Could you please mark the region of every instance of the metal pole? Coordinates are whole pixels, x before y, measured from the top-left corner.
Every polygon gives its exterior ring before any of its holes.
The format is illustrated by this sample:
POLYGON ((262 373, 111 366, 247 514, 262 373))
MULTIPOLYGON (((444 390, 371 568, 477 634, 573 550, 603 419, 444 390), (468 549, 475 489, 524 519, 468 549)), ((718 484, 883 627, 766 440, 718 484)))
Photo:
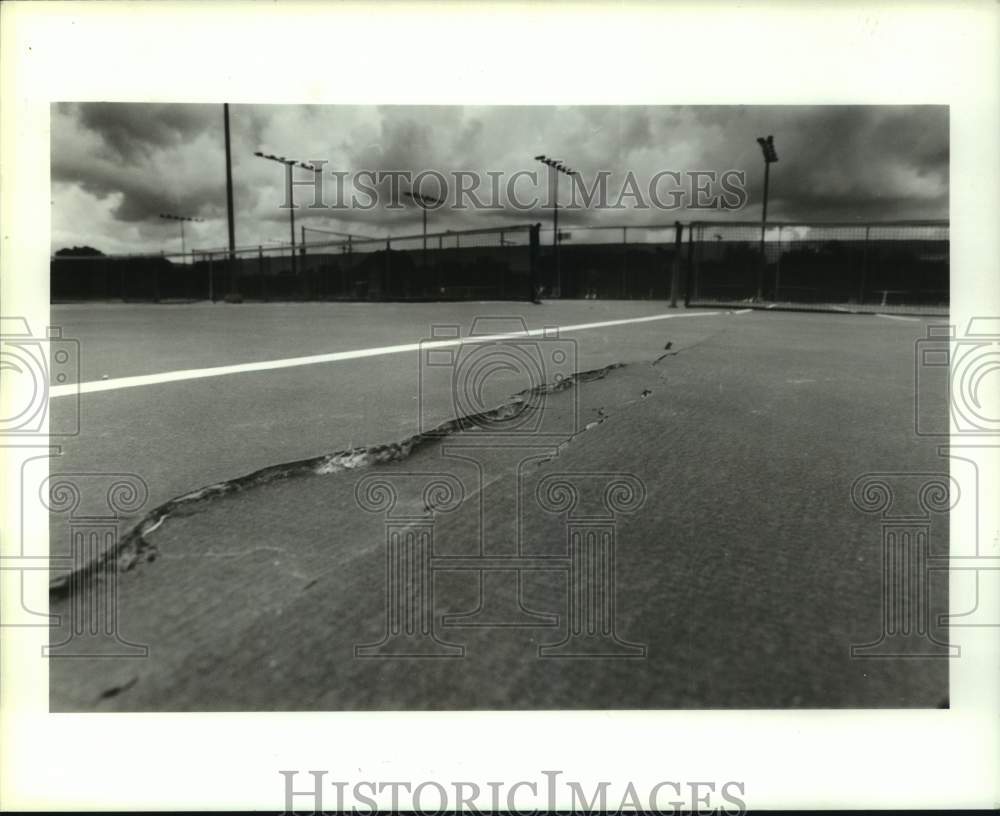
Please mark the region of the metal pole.
POLYGON ((228 265, 230 272, 231 285, 235 290, 235 224, 234 217, 232 170, 230 128, 228 103, 224 103, 224 126, 226 169, 227 228, 228 236, 228 265))
POLYGON ((185 261, 186 250, 185 235, 185 230, 184 223, 183 219, 180 223, 181 229, 182 251, 182 263, 186 262, 185 261))
POLYGON ((260 286, 263 300, 267 301, 267 295, 266 278, 264 266, 264 259, 262 245, 258 245, 258 273, 261 282, 260 286))
POLYGON ((300 243, 300 270, 302 278, 302 285, 301 289, 305 298, 310 299, 312 295, 308 272, 308 268, 306 262, 306 247, 305 228, 303 225, 300 229, 301 240, 300 243))
POLYGON ((231 152, 229 113, 229 104, 224 102, 224 125, 226 168, 227 219, 229 252, 230 262, 235 258, 235 231, 231 152))
POLYGON ((530 289, 529 296, 529 300, 535 303, 539 303, 539 290, 537 277, 538 273, 538 264, 540 229, 540 222, 529 226, 529 285, 530 289))
POLYGON ((778 302, 780 286, 780 267, 782 251, 781 236, 781 225, 778 228, 778 238, 777 242, 778 248, 777 253, 776 272, 775 279, 774 300, 778 302))
POLYGON ((237 277, 237 271, 236 264, 233 260, 228 263, 229 279, 229 292, 233 294, 237 294, 237 287, 236 283, 237 277))
POLYGON ((670 307, 676 309, 679 289, 680 259, 682 248, 683 226, 679 221, 675 223, 675 231, 674 254, 672 268, 670 291, 670 307))
POLYGON ((862 270, 859 297, 859 304, 864 303, 864 296, 868 265, 869 238, 870 232, 870 225, 865 227, 865 236, 863 248, 862 270))
POLYGON ((422 206, 422 220, 423 232, 422 259, 425 271, 427 267, 427 211, 426 206, 422 206))
POLYGON ((696 285, 696 279, 694 265, 694 222, 688 224, 688 253, 685 292, 685 308, 689 307, 692 299, 695 295, 694 289, 696 285))
POLYGON ((760 265, 758 276, 756 299, 760 301, 763 295, 763 284, 764 270, 766 265, 765 250, 765 234, 767 215, 768 196, 769 184, 769 172, 770 162, 765 159, 765 168, 763 202, 761 231, 760 244, 760 265))
POLYGON ((553 245, 555 261, 556 283, 557 296, 562 298, 561 279, 561 271, 559 247, 558 232, 558 205, 559 175, 558 171, 554 172, 553 233, 553 245))
POLYGON ((621 298, 625 300, 627 289, 628 255, 627 232, 628 228, 623 226, 623 263, 621 281, 621 298))
POLYGON ((288 163, 287 186, 287 200, 289 204, 290 222, 291 254, 291 271, 292 275, 296 275, 296 259, 295 255, 296 251, 295 235, 293 191, 292 178, 292 165, 288 163))

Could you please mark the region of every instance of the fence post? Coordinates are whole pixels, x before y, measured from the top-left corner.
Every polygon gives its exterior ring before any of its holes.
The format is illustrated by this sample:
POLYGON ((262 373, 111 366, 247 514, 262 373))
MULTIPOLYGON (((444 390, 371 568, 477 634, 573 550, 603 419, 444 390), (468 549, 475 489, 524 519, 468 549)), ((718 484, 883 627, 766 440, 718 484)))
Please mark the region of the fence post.
POLYGON ((775 287, 773 300, 778 303, 779 299, 780 281, 782 248, 781 239, 781 225, 778 226, 777 251, 777 257, 775 281, 775 287))
POLYGON ((694 238, 695 223, 691 222, 688 226, 688 249, 687 270, 685 288, 685 308, 689 307, 694 294, 694 287, 696 283, 694 256, 694 238))
POLYGON ((237 296, 239 294, 237 284, 237 268, 235 263, 230 262, 227 267, 229 274, 229 292, 237 296))
MULTIPOLYGON (((214 284, 213 277, 209 269, 207 276, 207 289, 209 302, 215 303, 214 284)), ((196 268, 197 260, 197 255, 192 250, 192 266, 196 268)))
MULTIPOLYGON (((214 275, 213 257, 211 253, 207 253, 208 265, 208 272, 209 284, 210 290, 214 291, 213 288, 213 283, 212 283, 214 275)), ((214 303, 214 296, 213 301, 214 303)))
POLYGON ((861 278, 859 293, 859 305, 864 303, 864 296, 868 268, 869 238, 870 232, 870 225, 866 225, 865 230, 865 235, 863 247, 863 252, 861 278))
POLYGON ((305 232, 305 227, 301 225, 300 258, 301 258, 299 268, 302 281, 301 289, 306 300, 311 298, 311 289, 308 271, 306 267, 306 255, 305 232))
POLYGON ((540 222, 529 226, 529 283, 530 289, 529 296, 529 300, 535 303, 539 303, 538 271, 538 261, 540 245, 540 222))
POLYGON ((391 239, 386 239, 386 251, 384 269, 384 273, 380 295, 380 299, 385 300, 390 298, 389 289, 391 282, 391 239))
POLYGON ((264 259, 262 245, 258 245, 258 275, 260 279, 260 289, 263 301, 267 303, 268 299, 264 259))
MULTIPOLYGON (((153 296, 154 302, 160 303, 160 265, 153 260, 153 273, 152 277, 153 281, 153 296)), ((161 260, 165 260, 164 252, 161 249, 161 260)))
POLYGON ((677 308, 678 295, 679 289, 680 263, 680 258, 682 250, 683 226, 679 220, 675 224, 675 237, 671 276, 670 293, 670 308, 677 308))
POLYGON ((623 227, 622 232, 623 238, 622 242, 623 250, 623 259, 622 274, 620 286, 621 295, 622 299, 626 299, 628 291, 627 283, 628 265, 628 250, 627 235, 628 227, 623 227))

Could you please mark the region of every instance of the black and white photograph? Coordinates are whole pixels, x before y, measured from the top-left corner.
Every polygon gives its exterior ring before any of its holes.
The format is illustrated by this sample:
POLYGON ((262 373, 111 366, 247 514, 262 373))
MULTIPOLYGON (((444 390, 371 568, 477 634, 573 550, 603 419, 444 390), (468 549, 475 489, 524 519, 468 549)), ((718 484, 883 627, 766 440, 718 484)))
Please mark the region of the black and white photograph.
MULTIPOLYGON (((5 460, 4 596, 5 669, 33 667, 8 685, 7 709, 38 724, 16 768, 15 802, 24 803, 42 741, 72 733, 61 750, 73 758, 86 730, 131 755, 115 773, 140 785, 142 745, 155 740, 175 758, 162 777, 221 756, 217 779, 249 779, 240 806, 319 811, 325 808, 720 811, 835 802, 834 794, 782 799, 778 765, 763 771, 746 740, 757 734, 789 758, 801 738, 860 770, 928 727, 969 742, 968 790, 944 786, 940 801, 981 803, 986 787, 989 664, 995 665, 1000 594, 994 494, 998 461, 997 81, 977 89, 967 80, 998 54, 982 23, 998 16, 986 3, 922 9, 758 12, 725 3, 661 8, 569 4, 564 42, 555 4, 494 4, 496 28, 466 4, 419 18, 416 4, 220 4, 200 17, 182 4, 12 4, 18 75, 4 62, 4 93, 32 85, 3 121, 5 183, 0 442, 5 460), (568 757, 637 735, 672 742, 670 764, 609 765, 606 777, 568 757), (499 732, 511 765, 488 784, 472 746, 499 732), (288 747, 309 730, 292 757, 261 754, 269 726, 288 747), (936 37, 955 63, 914 53, 936 37), (69 69, 85 44, 94 61, 77 79, 69 69), (695 66, 699 32, 719 37, 695 66), (677 55, 651 56, 658 29, 677 55), (732 735, 724 760, 709 748, 732 735)), ((193 800, 182 786, 160 801, 106 785, 81 755, 66 781, 84 807, 222 805, 222 791, 193 800)), ((873 803, 900 802, 930 776, 932 756, 900 772, 901 753, 873 803)), ((954 756, 939 773, 958 779, 954 756)))
POLYGON ((928 354, 948 347, 934 329, 949 309, 948 108, 941 106, 232 106, 57 102, 52 109, 52 316, 78 349, 52 394, 52 432, 75 430, 50 468, 51 611, 59 616, 50 661, 50 706, 63 711, 948 707, 947 573, 933 568, 948 552, 949 471, 938 450, 947 422, 947 371, 928 354))

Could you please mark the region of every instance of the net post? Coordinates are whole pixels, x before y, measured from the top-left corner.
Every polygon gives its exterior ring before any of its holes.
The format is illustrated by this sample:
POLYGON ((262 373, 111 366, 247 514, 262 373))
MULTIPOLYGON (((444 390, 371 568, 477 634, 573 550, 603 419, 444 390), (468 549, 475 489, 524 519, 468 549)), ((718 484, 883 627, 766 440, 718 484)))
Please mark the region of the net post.
POLYGON ((675 231, 674 252, 672 262, 670 293, 670 308, 677 308, 678 302, 680 267, 680 258, 682 250, 683 230, 683 224, 679 221, 675 221, 675 231))

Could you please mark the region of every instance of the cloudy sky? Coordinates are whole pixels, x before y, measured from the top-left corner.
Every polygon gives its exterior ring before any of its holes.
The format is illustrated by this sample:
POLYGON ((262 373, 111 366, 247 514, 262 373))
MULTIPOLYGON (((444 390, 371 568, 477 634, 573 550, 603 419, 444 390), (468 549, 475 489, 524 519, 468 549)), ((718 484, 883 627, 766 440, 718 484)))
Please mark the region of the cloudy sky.
MULTIPOLYGON (((658 171, 741 170, 747 173, 748 202, 740 212, 597 210, 561 213, 564 223, 636 225, 709 218, 759 220, 764 167, 756 136, 774 134, 779 160, 772 168, 768 219, 837 221, 948 218, 948 115, 946 107, 751 106, 701 107, 381 107, 231 105, 231 124, 237 244, 241 246, 288 240, 288 213, 279 208, 284 196, 284 171, 280 166, 253 156, 257 150, 308 160, 327 159, 329 170, 492 171, 544 170, 531 158, 541 152, 562 159, 589 179, 600 170, 611 171, 610 188, 615 196, 630 170, 643 185, 658 171)), ((202 217, 205 222, 188 225, 188 248, 220 247, 226 243, 225 176, 222 105, 91 103, 59 103, 52 105, 52 249, 89 244, 107 253, 179 250, 179 227, 158 217, 162 211, 202 217)), ((420 231, 420 211, 412 206, 401 210, 297 210, 296 224, 373 235, 406 234, 420 231)), ((504 223, 551 222, 551 209, 532 212, 435 212, 430 230, 476 228, 504 223)), ((299 205, 311 202, 308 190, 299 190, 299 205)), ((544 195, 542 174, 537 194, 544 195)))

